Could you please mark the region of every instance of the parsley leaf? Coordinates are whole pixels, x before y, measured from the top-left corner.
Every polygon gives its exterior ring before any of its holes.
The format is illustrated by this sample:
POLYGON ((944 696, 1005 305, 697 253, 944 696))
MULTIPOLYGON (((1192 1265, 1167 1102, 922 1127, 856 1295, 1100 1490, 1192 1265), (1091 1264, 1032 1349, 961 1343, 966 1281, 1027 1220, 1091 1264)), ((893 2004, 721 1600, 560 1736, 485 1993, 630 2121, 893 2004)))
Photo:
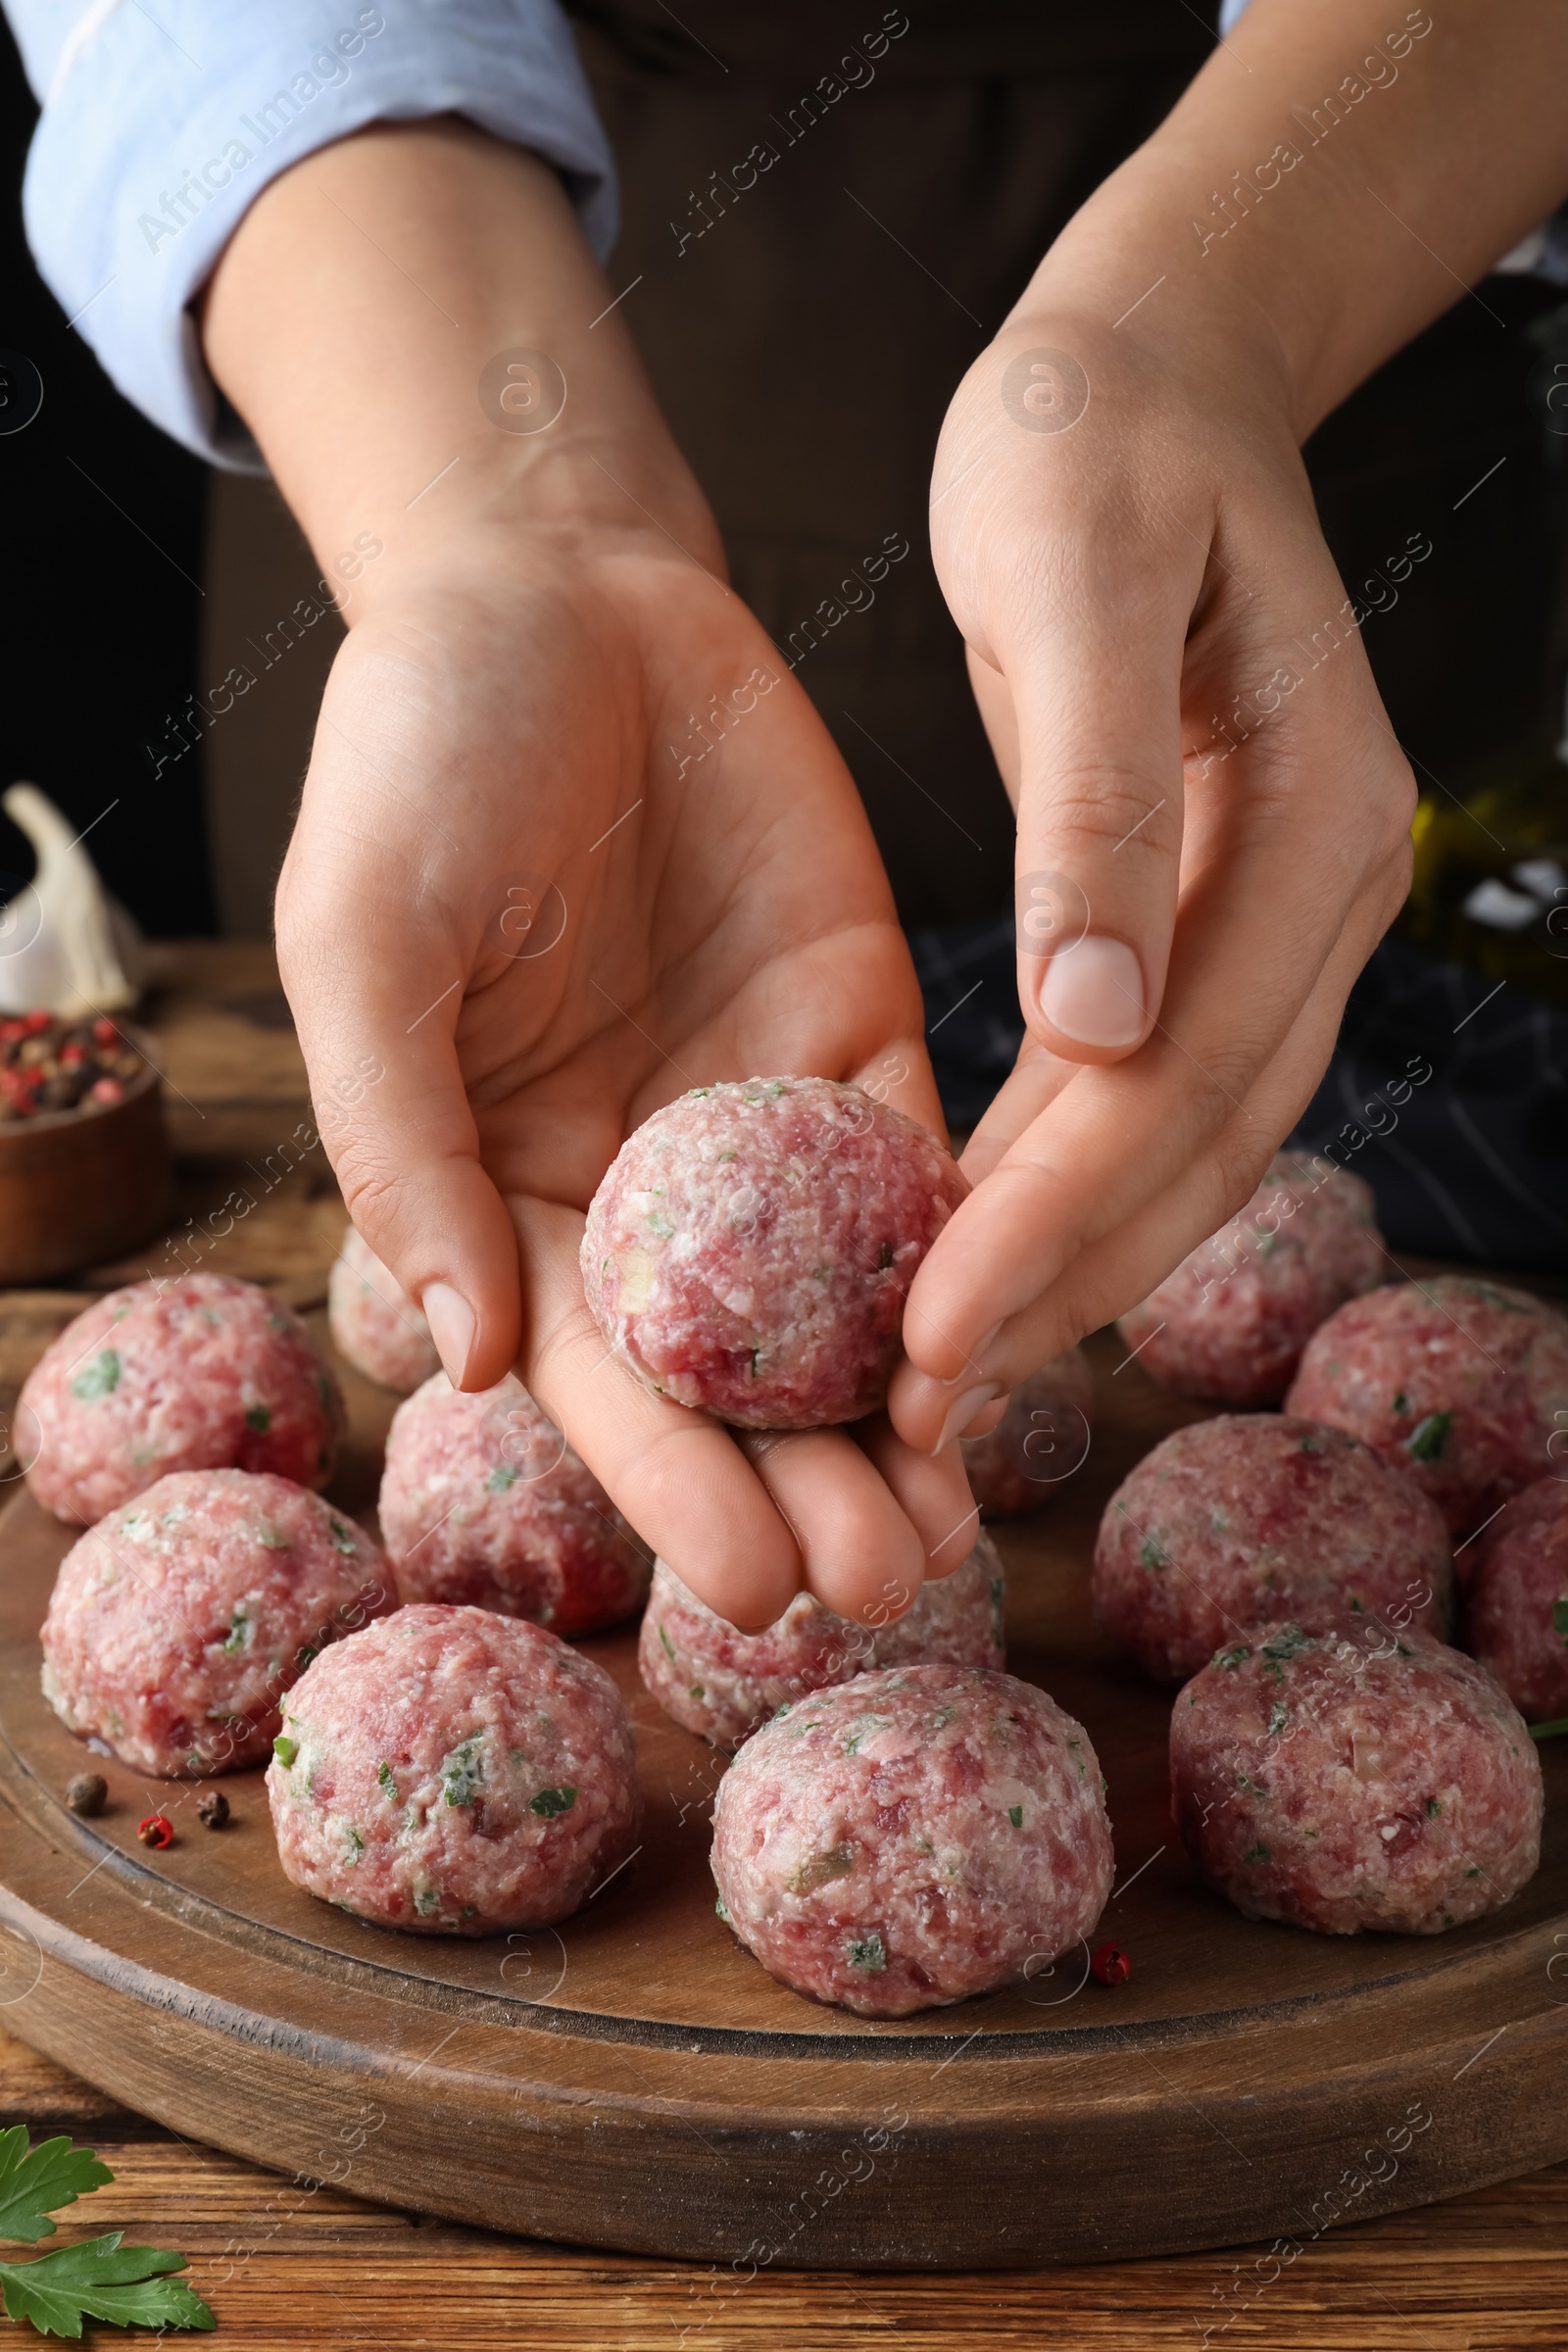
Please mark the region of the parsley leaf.
POLYGON ((72 1379, 70 1385, 74 1395, 80 1400, 91 1400, 113 1393, 118 1387, 122 1369, 122 1358, 117 1350, 110 1348, 102 1350, 94 1360, 72 1379))
POLYGON ((529 1801, 529 1809, 546 1819, 555 1818, 572 1809, 576 1801, 577 1789, 571 1786, 542 1788, 529 1801))
POLYGON ((1442 1458, 1454 1415, 1452 1410, 1428 1414, 1405 1441, 1406 1449, 1417 1461, 1428 1462, 1442 1458))
POLYGON ((187 2284, 161 2275, 185 2268, 185 2256, 165 2250, 122 2244, 122 2232, 116 2231, 19 2265, 0 2264, 0 2288, 8 2318, 29 2320, 38 2333, 79 2338, 84 2317, 117 2326, 169 2326, 209 2330, 217 2325, 211 2309, 187 2284))
MULTIPOLYGON (((136 2325, 211 2330, 216 2323, 210 2307, 186 2284, 166 2275, 185 2269, 186 2258, 179 2253, 143 2246, 124 2246, 119 2230, 20 2263, 0 2262, 0 2297, 9 2320, 28 2320, 38 2332, 79 2339, 84 2318, 122 2327, 136 2325)), ((67 2205, 112 2180, 115 2175, 92 2152, 60 2135, 29 2148, 26 2127, 19 2126, 0 2132, 0 2237, 31 2243, 57 2229, 45 2209, 67 2205)))
POLYGON ((1551 1608, 1551 1622, 1554 1630, 1568 1644, 1568 1597, 1561 1597, 1553 1601, 1551 1608))
POLYGON ((26 2127, 19 2125, 0 2132, 0 2238, 30 2243, 55 2232, 56 2225, 47 2214, 109 2182, 114 2175, 90 2150, 74 2147, 65 2135, 42 2142, 29 2150, 26 2127))

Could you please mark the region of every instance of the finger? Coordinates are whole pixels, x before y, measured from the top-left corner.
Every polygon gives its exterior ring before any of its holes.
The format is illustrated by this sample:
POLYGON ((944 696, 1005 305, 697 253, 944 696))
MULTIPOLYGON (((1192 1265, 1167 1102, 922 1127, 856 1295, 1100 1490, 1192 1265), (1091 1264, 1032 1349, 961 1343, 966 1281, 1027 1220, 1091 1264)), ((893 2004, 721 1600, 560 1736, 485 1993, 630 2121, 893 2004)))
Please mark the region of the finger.
POLYGON ((1347 846, 1333 815, 1299 791, 1290 763, 1280 775, 1255 762, 1250 775, 1246 829, 1187 886, 1160 1017, 1148 1044, 1131 1061, 1080 1071, 958 1209, 916 1273, 906 1315, 904 1344, 913 1364, 943 1382, 972 1376, 986 1338, 1054 1283, 1081 1248, 1125 1221, 1177 1176, 1236 1110, 1276 1053, 1328 965, 1342 974, 1345 990, 1402 901, 1409 869, 1410 782, 1406 766, 1377 734, 1353 770, 1342 758, 1341 778, 1360 800, 1352 821, 1363 873, 1347 889, 1347 846))
MULTIPOLYGON (((924 1574, 928 1581, 948 1576, 966 1559, 978 1537, 978 1509, 970 1492, 962 1458, 956 1445, 938 1458, 907 1446, 882 1412, 854 1425, 850 1433, 877 1470, 925 1546, 924 1574)), ((976 1422, 992 1427, 1005 1408, 1000 1400, 979 1412, 976 1422)))
POLYGON ((730 1433, 701 1413, 654 1396, 609 1348, 583 1298, 579 1260, 584 1215, 559 1203, 514 1200, 525 1306, 521 1376, 647 1545, 715 1611, 743 1631, 761 1631, 782 1615, 806 1579, 806 1560, 795 1533, 730 1433))
POLYGON ((1018 735, 1017 955, 1020 1003, 1032 1035, 1069 1062, 1101 1062, 1122 1058, 1144 1043, 1161 1000, 1177 906, 1183 811, 1181 667, 1188 623, 1202 579, 1199 550, 1189 563, 1167 549, 1157 564, 1125 545, 1125 534, 1106 534, 1105 545, 1081 550, 1061 592, 1031 600, 1020 642, 1003 652, 1018 735))
POLYGON ((465 980, 455 948, 442 934, 419 924, 409 902, 408 866, 377 845, 301 819, 280 885, 277 923, 279 964, 307 1062, 318 1124, 355 1225, 411 1298, 422 1305, 447 1373, 458 1388, 484 1389, 503 1377, 517 1353, 521 1307, 515 1236, 507 1207, 480 1163, 478 1137, 459 1067, 453 1033, 465 980))
POLYGON ((844 1431, 738 1432, 739 1446, 795 1536, 803 1559, 805 1587, 834 1612, 858 1623, 886 1623, 903 1614, 918 1594, 926 1572, 925 1544, 872 1460, 844 1431))

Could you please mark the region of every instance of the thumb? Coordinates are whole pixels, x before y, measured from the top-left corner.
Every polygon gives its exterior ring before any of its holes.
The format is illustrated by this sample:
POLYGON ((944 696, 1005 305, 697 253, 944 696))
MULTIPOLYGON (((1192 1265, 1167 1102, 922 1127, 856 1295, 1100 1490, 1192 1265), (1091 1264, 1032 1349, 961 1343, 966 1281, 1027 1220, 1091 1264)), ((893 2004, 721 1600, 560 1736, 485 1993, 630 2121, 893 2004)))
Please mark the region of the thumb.
POLYGON ((513 1367, 520 1342, 521 1303, 516 1235, 506 1203, 480 1163, 478 1135, 458 1063, 454 1033, 466 977, 449 939, 375 920, 365 889, 332 892, 332 922, 323 921, 317 890, 291 891, 285 879, 278 906, 279 962, 307 1062, 318 1129, 357 1229, 425 1314, 453 1386, 475 1391, 493 1385, 513 1367))
POLYGON ((1030 1033, 1053 1054, 1072 1062, 1111 1062, 1132 1054, 1151 1033, 1163 991, 1176 911, 1183 821, 1183 765, 1180 694, 1184 624, 1123 608, 1052 614, 1048 631, 1005 666, 1018 727, 1017 966, 1020 1003, 1030 1033))

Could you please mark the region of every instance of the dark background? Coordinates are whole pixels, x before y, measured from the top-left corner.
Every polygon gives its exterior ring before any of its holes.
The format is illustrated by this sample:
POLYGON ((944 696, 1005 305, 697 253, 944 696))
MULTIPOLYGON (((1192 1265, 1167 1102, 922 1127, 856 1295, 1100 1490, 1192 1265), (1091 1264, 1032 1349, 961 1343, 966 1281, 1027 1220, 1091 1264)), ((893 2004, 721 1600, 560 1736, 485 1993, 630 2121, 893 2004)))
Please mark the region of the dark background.
MULTIPOLYGON (((35 783, 81 828, 119 801, 91 833, 90 850, 102 875, 151 935, 208 934, 215 926, 199 752, 167 768, 156 785, 146 745, 162 746, 168 719, 198 687, 197 654, 207 468, 146 420, 117 392, 36 274, 22 231, 21 181, 36 111, 8 30, 0 26, 0 344, 29 358, 43 376, 43 407, 31 426, 0 439, 0 494, 4 514, 4 559, 0 565, 0 789, 22 779, 35 783)), ((7 819, 0 815, 0 897, 31 875, 32 850, 7 819)))

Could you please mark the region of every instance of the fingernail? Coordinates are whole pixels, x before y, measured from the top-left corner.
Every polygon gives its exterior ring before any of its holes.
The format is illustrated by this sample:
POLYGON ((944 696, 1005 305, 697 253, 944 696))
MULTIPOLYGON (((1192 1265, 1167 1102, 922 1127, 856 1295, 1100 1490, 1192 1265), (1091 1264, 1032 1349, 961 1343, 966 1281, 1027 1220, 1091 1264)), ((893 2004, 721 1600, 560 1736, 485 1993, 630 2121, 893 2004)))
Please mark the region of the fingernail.
POLYGON ((961 1435, 978 1412, 1000 1393, 995 1383, 988 1383, 966 1390, 950 1407, 934 1451, 939 1454, 953 1439, 961 1435))
POLYGON ((476 1323, 472 1309, 455 1288, 442 1281, 425 1286, 420 1302, 444 1367, 454 1388, 460 1388, 474 1339, 476 1323))
POLYGON ((1137 955, 1125 943, 1108 937, 1088 936, 1071 949, 1054 956, 1047 965, 1040 989, 1040 1012, 1064 1036, 1093 1047, 1113 1048, 1132 1044, 1142 1036, 1145 1024, 1143 979, 1137 955))
POLYGON ((943 1385, 952 1388, 967 1376, 970 1380, 1003 1329, 1003 1321, 999 1320, 975 1341, 967 1360, 958 1373, 944 1381, 943 1385))

